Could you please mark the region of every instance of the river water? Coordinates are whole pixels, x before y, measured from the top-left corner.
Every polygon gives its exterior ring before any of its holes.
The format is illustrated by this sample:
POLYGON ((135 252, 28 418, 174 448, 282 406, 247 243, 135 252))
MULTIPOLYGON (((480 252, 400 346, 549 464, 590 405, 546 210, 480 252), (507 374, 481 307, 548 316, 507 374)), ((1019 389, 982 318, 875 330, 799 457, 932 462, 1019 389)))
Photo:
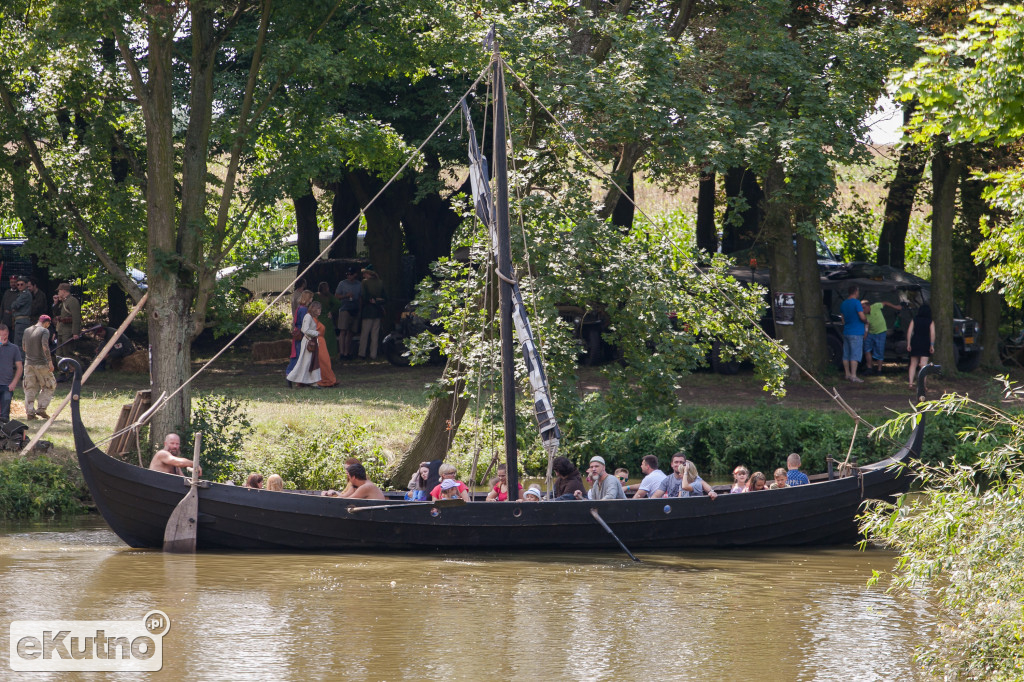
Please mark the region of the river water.
MULTIPOLYGON (((227 554, 174 555, 127 549, 97 516, 63 522, 0 525, 0 630, 8 636, 11 620, 138 620, 155 608, 168 614, 172 626, 163 639, 163 670, 155 673, 21 673, 31 679, 350 680, 457 679, 544 680, 898 680, 919 679, 912 659, 913 647, 927 636, 933 619, 926 603, 897 599, 865 584, 874 569, 890 569, 894 556, 886 551, 846 549, 690 551, 640 554, 640 565, 617 553, 393 555, 347 554, 227 554)), ((0 646, 0 679, 15 679, 8 646, 0 646)))

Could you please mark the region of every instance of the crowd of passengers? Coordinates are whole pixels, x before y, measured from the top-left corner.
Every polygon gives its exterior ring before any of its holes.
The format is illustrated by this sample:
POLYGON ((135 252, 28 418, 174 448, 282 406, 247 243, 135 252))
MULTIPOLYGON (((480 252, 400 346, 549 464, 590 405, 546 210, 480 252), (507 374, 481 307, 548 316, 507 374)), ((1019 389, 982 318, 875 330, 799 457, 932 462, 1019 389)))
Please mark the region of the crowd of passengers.
MULTIPOLYGON (((641 466, 644 477, 637 486, 626 485, 630 475, 626 469, 617 469, 614 475, 608 473, 605 460, 600 456, 591 457, 586 474, 587 489, 583 474, 568 458, 560 456, 553 459, 552 468, 556 475, 551 496, 547 498, 536 484, 523 491, 522 484, 517 487, 523 501, 627 499, 627 492, 635 499, 651 498, 707 496, 714 500, 718 494, 699 474, 695 464, 687 458, 684 452, 676 452, 671 459, 671 474, 660 471, 658 457, 649 454, 642 459, 641 466)), ((468 486, 458 479, 456 467, 449 463, 423 462, 409 482, 406 500, 424 501, 460 498, 467 502, 471 500, 468 486)), ((738 466, 733 472, 734 482, 729 493, 741 493, 783 488, 808 484, 810 479, 800 470, 801 458, 794 452, 787 459, 787 468, 779 468, 774 473, 774 481, 769 485, 763 472, 750 473, 746 467, 738 466)), ((509 499, 507 468, 503 464, 498 466, 495 479, 491 481, 486 501, 505 501, 509 499)))
MULTIPOLYGON (((658 457, 651 455, 644 456, 640 466, 645 478, 637 486, 627 485, 629 472, 621 467, 612 475, 607 472, 605 459, 600 456, 591 457, 585 479, 591 485, 588 491, 581 472, 567 457, 555 457, 551 465, 556 477, 550 500, 583 500, 626 499, 629 492, 634 499, 706 496, 713 500, 719 495, 699 474, 695 465, 681 450, 671 457, 671 475, 660 470, 658 457)), ((422 462, 410 481, 405 499, 415 501, 432 501, 458 499, 469 502, 471 498, 468 486, 458 479, 456 467, 452 463, 422 462)), ((787 457, 787 468, 779 468, 774 473, 774 482, 768 485, 764 473, 758 472, 751 473, 745 466, 737 466, 733 472, 734 482, 729 493, 746 493, 809 484, 809 478, 800 470, 801 458, 795 452, 787 457)), ((368 476, 364 467, 356 457, 344 461, 348 480, 344 489, 322 491, 323 496, 357 499, 385 499, 384 493, 368 476)), ((150 469, 170 473, 183 474, 183 468, 193 466, 192 460, 180 457, 180 437, 172 433, 165 438, 164 445, 151 460, 150 469)), ((506 501, 510 498, 506 464, 498 464, 486 501, 506 501)), ((547 499, 537 484, 524 491, 520 483, 516 500, 537 501, 547 499)), ((264 477, 258 473, 250 473, 244 484, 245 488, 264 489, 264 477)), ((284 491, 284 482, 278 474, 272 474, 267 479, 265 490, 284 491)))

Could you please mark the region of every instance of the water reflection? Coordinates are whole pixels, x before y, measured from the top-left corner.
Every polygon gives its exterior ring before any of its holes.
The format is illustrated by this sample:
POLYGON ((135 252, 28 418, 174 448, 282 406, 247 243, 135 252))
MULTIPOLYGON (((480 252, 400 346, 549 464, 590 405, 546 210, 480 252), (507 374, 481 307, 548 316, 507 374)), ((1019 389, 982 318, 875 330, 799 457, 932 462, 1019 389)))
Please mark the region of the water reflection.
MULTIPOLYGON (((930 617, 924 605, 900 601, 864 585, 873 568, 889 567, 889 553, 846 550, 644 553, 638 566, 618 554, 456 555, 376 555, 212 554, 176 556, 128 550, 95 518, 73 527, 21 526, 0 531, 0 628, 16 618, 134 619, 157 607, 170 615, 172 627, 165 639, 165 668, 151 679, 260 680, 453 678, 457 679, 739 679, 757 676, 768 680, 915 679, 911 648, 926 635, 930 617)), ((8 648, 2 647, 0 670, 8 670, 8 648)))

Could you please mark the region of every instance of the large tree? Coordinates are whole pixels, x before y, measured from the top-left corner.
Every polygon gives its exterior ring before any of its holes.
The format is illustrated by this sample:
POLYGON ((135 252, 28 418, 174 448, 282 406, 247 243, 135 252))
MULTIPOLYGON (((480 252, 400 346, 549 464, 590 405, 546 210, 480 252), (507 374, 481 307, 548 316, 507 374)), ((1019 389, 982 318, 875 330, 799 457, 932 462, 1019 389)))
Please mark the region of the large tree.
MULTIPOLYGON (((447 11, 439 5, 384 0, 352 6, 333 0, 216 2, 212 0, 135 2, 118 0, 90 3, 55 0, 39 3, 20 3, 1 14, 4 57, 0 66, 0 96, 5 112, 4 134, 32 164, 32 183, 71 232, 134 299, 142 294, 100 236, 103 226, 83 197, 99 184, 80 159, 109 155, 109 147, 89 147, 82 135, 56 136, 53 128, 62 111, 111 128, 111 139, 123 141, 124 156, 132 162, 132 183, 145 220, 130 226, 132 234, 143 235, 150 294, 147 310, 152 357, 152 382, 156 393, 179 391, 190 372, 190 342, 204 329, 219 266, 246 233, 251 216, 295 188, 295 176, 261 153, 272 147, 258 144, 262 137, 289 126, 288 115, 307 110, 310 101, 371 75, 422 74, 426 68, 405 58, 430 34, 447 11), (116 47, 115 69, 100 58, 100 47, 116 47), (62 88, 63 83, 79 84, 78 89, 62 88)), ((182 428, 189 419, 189 392, 186 386, 153 420, 154 437, 182 428)), ((337 136, 336 157, 357 156, 362 140, 358 134, 337 136)), ((291 147, 287 157, 302 156, 302 148, 291 147)), ((103 158, 104 175, 109 176, 109 158, 103 158)), ((345 117, 337 117, 334 125, 345 128, 345 117)))

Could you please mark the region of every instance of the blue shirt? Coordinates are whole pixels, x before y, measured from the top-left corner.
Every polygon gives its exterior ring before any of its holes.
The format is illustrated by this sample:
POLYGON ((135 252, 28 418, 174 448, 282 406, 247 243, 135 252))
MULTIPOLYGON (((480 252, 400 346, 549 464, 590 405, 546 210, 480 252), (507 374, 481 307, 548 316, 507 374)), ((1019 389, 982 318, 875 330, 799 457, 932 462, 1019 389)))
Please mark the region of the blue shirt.
POLYGON ((809 484, 809 479, 806 474, 798 470, 789 470, 787 473, 787 485, 791 487, 796 486, 809 484))
POLYGON ((850 336, 863 336, 865 332, 865 322, 860 319, 859 313, 863 313, 863 307, 857 298, 846 298, 841 305, 840 310, 844 320, 843 334, 850 336))

